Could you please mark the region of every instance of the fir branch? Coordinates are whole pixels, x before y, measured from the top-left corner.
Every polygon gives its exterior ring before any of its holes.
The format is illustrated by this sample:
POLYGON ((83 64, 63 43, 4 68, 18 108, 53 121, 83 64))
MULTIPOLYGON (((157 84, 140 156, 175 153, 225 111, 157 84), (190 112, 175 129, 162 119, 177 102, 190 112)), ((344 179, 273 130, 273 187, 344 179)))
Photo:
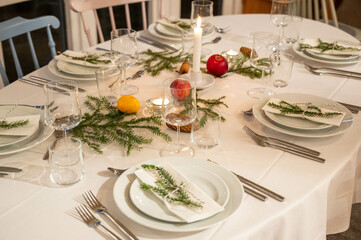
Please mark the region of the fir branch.
POLYGON ((5 120, 1 120, 0 123, 0 129, 9 129, 16 128, 20 127, 25 126, 29 123, 29 120, 22 120, 11 122, 9 122, 5 120))
POLYGON ((99 58, 106 56, 107 56, 110 54, 109 52, 102 54, 99 55, 86 52, 85 51, 85 56, 71 56, 67 54, 63 53, 60 53, 66 57, 70 58, 74 60, 85 61, 94 64, 102 63, 107 64, 111 63, 111 60, 103 60, 99 58))
POLYGON ((354 52, 361 51, 361 49, 360 49, 353 47, 345 47, 337 44, 337 41, 331 43, 322 41, 321 39, 318 39, 318 45, 314 46, 313 46, 309 44, 301 44, 300 42, 299 47, 302 49, 319 49, 322 53, 326 51, 333 50, 350 52, 354 52))
MULTIPOLYGON (((252 79, 257 78, 261 78, 262 76, 262 70, 259 69, 249 65, 248 63, 250 58, 248 54, 244 53, 242 54, 240 54, 236 57, 235 58, 234 62, 230 67, 228 70, 228 72, 232 72, 240 74, 251 78, 252 79)), ((264 71, 264 76, 266 76, 270 74, 264 71)), ((263 64, 266 60, 262 60, 263 64)))
POLYGON ((150 172, 157 178, 156 183, 155 181, 156 186, 154 186, 144 183, 141 184, 141 189, 145 191, 150 190, 157 194, 168 201, 171 202, 194 208, 202 208, 202 203, 198 201, 194 201, 187 192, 183 189, 182 184, 178 185, 171 174, 167 170, 162 167, 157 166, 148 164, 143 164, 141 167, 150 172))
POLYGON ((313 105, 310 103, 302 103, 292 104, 282 100, 279 104, 273 103, 272 102, 268 103, 268 106, 279 110, 281 115, 282 113, 283 115, 290 114, 302 115, 310 117, 314 117, 331 118, 342 114, 338 112, 329 112, 323 113, 320 108, 315 105, 313 105), (306 106, 304 108, 300 107, 302 106, 306 106))
POLYGON ((112 142, 116 142, 121 145, 127 148, 127 155, 129 155, 132 149, 140 150, 143 144, 150 144, 153 140, 140 134, 142 132, 147 131, 155 135, 160 137, 166 141, 171 141, 170 136, 160 130, 161 122, 160 117, 154 116, 140 118, 136 118, 134 113, 130 114, 121 112, 116 108, 110 105, 105 97, 99 98, 92 96, 87 96, 85 104, 91 111, 91 113, 84 113, 80 124, 72 130, 74 138, 78 138, 85 144, 98 153, 102 153, 100 146, 103 144, 108 144, 112 142))

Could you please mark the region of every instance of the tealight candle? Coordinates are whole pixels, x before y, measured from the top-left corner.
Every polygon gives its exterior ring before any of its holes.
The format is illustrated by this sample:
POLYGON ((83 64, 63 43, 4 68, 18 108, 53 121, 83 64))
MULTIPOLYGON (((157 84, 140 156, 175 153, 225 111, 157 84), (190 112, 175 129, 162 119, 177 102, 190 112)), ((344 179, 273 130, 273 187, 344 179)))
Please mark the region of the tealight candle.
POLYGON ((201 52, 201 42, 202 34, 201 21, 201 17, 198 17, 196 22, 197 22, 196 26, 194 29, 194 35, 193 54, 193 72, 197 73, 200 72, 200 68, 201 52))
POLYGON ((163 107, 166 108, 170 107, 171 103, 171 102, 167 97, 166 99, 160 98, 151 98, 146 101, 146 105, 149 112, 155 115, 161 115, 161 112, 163 107))
POLYGON ((230 50, 226 52, 227 57, 227 61, 230 63, 234 62, 235 58, 238 54, 238 52, 231 49, 230 50))

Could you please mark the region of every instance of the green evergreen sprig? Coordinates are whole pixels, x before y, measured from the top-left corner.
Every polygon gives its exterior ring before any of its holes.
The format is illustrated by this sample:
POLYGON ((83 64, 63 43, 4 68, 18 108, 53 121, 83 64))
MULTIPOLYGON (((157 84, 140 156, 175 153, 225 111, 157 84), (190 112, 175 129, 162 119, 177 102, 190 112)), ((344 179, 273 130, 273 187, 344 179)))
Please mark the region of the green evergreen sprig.
POLYGON ((78 138, 85 144, 97 152, 102 153, 100 148, 101 144, 107 144, 115 141, 119 144, 127 148, 127 155, 129 155, 131 150, 135 149, 140 150, 143 144, 150 144, 153 140, 139 134, 137 130, 145 130, 153 134, 162 138, 166 141, 171 141, 170 136, 162 132, 159 126, 161 126, 162 122, 160 117, 154 116, 138 118, 135 117, 135 113, 130 114, 121 112, 116 108, 110 105, 105 97, 99 98, 92 96, 87 96, 85 104, 92 113, 83 113, 82 120, 79 125, 72 130, 74 138, 78 138))
POLYGON ((331 118, 337 116, 342 114, 338 112, 329 112, 323 113, 320 108, 310 103, 304 103, 300 104, 300 103, 296 104, 292 104, 282 100, 279 104, 273 103, 272 102, 268 103, 268 106, 279 110, 281 114, 297 114, 302 115, 310 117, 314 117, 331 118), (307 107, 303 108, 299 106, 302 105, 307 107))
POLYGON ((343 51, 354 52, 361 51, 361 49, 360 49, 353 47, 345 47, 337 44, 337 42, 333 42, 331 43, 323 41, 320 39, 318 39, 318 45, 314 46, 313 46, 309 44, 301 44, 300 42, 299 47, 302 49, 319 49, 322 53, 326 51, 333 50, 343 51))
POLYGON ((147 171, 151 172, 157 179, 155 183, 156 187, 145 183, 140 184, 141 189, 145 191, 150 190, 152 191, 161 197, 172 203, 179 204, 193 208, 200 208, 203 206, 202 202, 192 200, 191 196, 182 188, 183 183, 178 185, 171 174, 165 169, 161 167, 154 165, 147 164, 143 164, 142 167, 147 171))
POLYGON ((87 62, 94 64, 102 63, 107 64, 111 63, 111 60, 103 60, 99 58, 106 56, 109 56, 110 53, 108 51, 107 53, 101 54, 100 55, 96 54, 88 53, 84 53, 87 55, 83 56, 71 56, 65 53, 60 53, 63 55, 74 60, 86 61, 87 62))
POLYGON ((16 128, 20 127, 25 126, 28 124, 29 124, 29 120, 18 120, 20 121, 9 122, 5 120, 1 120, 0 123, 0 129, 9 129, 16 128))
MULTIPOLYGON (((248 63, 250 58, 248 54, 242 53, 243 54, 239 54, 235 59, 233 64, 229 67, 228 72, 232 72, 240 74, 252 78, 250 79, 261 78, 262 76, 262 70, 259 69, 249 65, 249 63, 248 63)), ((268 72, 264 72, 264 76, 266 76, 270 74, 268 72)))

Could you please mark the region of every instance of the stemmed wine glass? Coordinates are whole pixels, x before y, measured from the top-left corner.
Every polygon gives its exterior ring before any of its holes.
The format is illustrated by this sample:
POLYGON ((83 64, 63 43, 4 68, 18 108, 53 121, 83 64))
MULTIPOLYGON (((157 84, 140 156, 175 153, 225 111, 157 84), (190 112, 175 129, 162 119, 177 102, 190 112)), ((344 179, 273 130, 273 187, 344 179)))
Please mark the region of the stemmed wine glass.
POLYGON ((76 83, 72 81, 67 80, 60 83, 50 82, 44 85, 44 90, 46 101, 44 112, 45 123, 49 126, 56 130, 60 130, 64 132, 64 140, 66 140, 66 135, 67 131, 77 126, 81 121, 81 112, 78 95, 78 87, 76 83), (66 88, 63 86, 67 86, 66 88), (51 106, 51 108, 48 107, 51 106))
POLYGON ((194 155, 194 149, 187 144, 181 144, 179 140, 180 127, 190 124, 195 120, 197 114, 196 95, 196 86, 195 82, 187 77, 181 77, 175 78, 173 77, 168 79, 163 82, 163 99, 171 99, 172 105, 171 107, 162 107, 161 115, 163 120, 167 123, 171 125, 176 126, 177 130, 177 138, 176 143, 168 144, 160 150, 160 156, 185 156, 189 157, 194 155))
MULTIPOLYGON (((253 49, 251 53, 250 60, 250 64, 254 67, 262 71, 261 79, 262 83, 269 81, 269 75, 271 71, 274 66, 271 61, 271 55, 276 52, 278 52, 278 38, 273 33, 263 32, 256 32, 253 36, 253 49), (265 76, 266 71, 268 74, 268 76, 265 76)), ((273 95, 273 90, 263 87, 259 87, 248 90, 248 95, 255 98, 260 98, 263 96, 268 96, 273 95)))
POLYGON ((139 56, 137 46, 137 32, 131 29, 121 28, 122 29, 117 29, 111 32, 111 57, 114 64, 120 69, 121 75, 116 84, 112 87, 112 91, 120 95, 132 95, 138 92, 138 87, 126 83, 126 69, 131 66, 135 65, 138 61, 139 56))
POLYGON ((278 28, 279 28, 279 43, 282 50, 283 50, 284 32, 284 28, 288 26, 291 24, 293 16, 295 15, 296 11, 296 1, 294 0, 272 0, 272 4, 270 17, 274 25, 278 28))

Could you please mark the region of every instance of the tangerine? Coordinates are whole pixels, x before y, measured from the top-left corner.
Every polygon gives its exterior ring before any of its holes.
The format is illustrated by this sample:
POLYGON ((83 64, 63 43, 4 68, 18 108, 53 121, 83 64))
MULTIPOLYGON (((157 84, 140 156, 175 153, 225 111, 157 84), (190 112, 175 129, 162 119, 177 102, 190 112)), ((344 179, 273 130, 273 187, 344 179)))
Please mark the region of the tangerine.
POLYGON ((122 112, 127 113, 134 113, 138 111, 140 107, 140 103, 137 98, 134 97, 129 95, 124 95, 118 99, 117 104, 118 109, 122 112))

